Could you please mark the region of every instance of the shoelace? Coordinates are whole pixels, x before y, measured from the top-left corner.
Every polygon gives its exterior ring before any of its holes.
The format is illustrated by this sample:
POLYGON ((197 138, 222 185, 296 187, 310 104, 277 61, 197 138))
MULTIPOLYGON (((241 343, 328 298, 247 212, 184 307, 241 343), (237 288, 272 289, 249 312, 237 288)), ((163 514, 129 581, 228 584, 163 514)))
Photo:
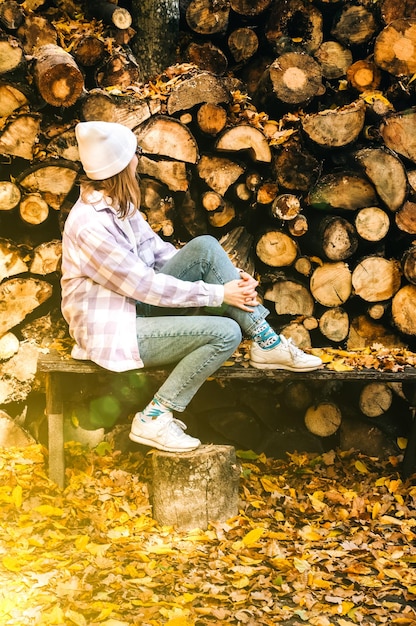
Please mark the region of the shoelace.
POLYGON ((172 429, 174 433, 178 435, 182 435, 184 430, 185 431, 187 427, 185 423, 178 419, 173 417, 173 416, 165 414, 167 417, 165 424, 161 425, 161 429, 163 430, 166 428, 172 429))
POLYGON ((286 345, 293 358, 299 358, 303 356, 303 351, 296 346, 293 342, 292 338, 286 339, 285 337, 281 337, 281 341, 286 345))

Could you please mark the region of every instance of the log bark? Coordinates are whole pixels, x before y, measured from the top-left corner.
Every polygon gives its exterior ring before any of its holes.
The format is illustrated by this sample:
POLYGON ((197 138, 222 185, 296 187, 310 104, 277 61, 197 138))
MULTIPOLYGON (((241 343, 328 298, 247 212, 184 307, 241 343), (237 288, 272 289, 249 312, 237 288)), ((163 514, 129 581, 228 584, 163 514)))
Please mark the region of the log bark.
POLYGON ((176 51, 178 43, 179 25, 179 0, 132 0, 131 8, 133 19, 132 25, 136 33, 132 46, 134 54, 139 61, 139 81, 145 82, 164 71, 168 67, 176 61, 176 51))
POLYGON ((307 192, 316 181, 319 175, 321 166, 319 161, 308 151, 298 137, 295 139, 290 139, 284 143, 278 152, 274 151, 272 166, 272 171, 279 185, 286 190, 297 193, 302 192, 307 192))
POLYGON ((22 7, 19 3, 14 0, 4 0, 0 5, 0 22, 5 29, 10 30, 16 30, 22 23, 24 19, 24 11, 22 7))
POLYGON ((238 269, 242 269, 253 276, 255 269, 255 262, 252 245, 253 243, 253 237, 242 225, 231 230, 222 237, 219 241, 233 263, 238 269))
POLYGON ((269 8, 272 0, 230 0, 230 5, 232 10, 239 15, 246 17, 252 17, 260 15, 269 8))
POLYGON ((55 107, 62 107, 67 108, 75 104, 82 94, 84 87, 84 78, 73 57, 58 46, 54 44, 48 44, 37 49, 36 61, 34 71, 34 79, 38 90, 42 98, 49 104, 55 107))
POLYGON ((223 522, 237 514, 238 508, 239 468, 233 447, 224 445, 198 447, 195 451, 178 454, 156 451, 152 454, 152 493, 151 497, 154 518, 162 525, 173 525, 180 529, 207 529, 210 522, 223 522))
POLYGON ((92 67, 103 61, 105 54, 105 44, 101 39, 93 35, 81 37, 74 47, 73 54, 75 59, 78 64, 84 67, 92 67))
POLYGON ((308 233, 305 237, 305 244, 304 249, 306 249, 306 245, 317 254, 327 260, 336 262, 345 260, 354 255, 358 247, 358 236, 354 225, 344 217, 330 214, 323 216, 314 216, 309 219, 309 226, 308 233))

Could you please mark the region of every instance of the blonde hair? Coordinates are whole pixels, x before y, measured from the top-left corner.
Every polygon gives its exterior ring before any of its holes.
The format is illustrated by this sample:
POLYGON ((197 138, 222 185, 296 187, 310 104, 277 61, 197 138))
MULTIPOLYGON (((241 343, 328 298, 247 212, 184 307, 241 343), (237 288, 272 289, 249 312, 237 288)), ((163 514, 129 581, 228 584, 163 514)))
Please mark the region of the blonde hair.
POLYGON ((129 166, 128 166, 119 173, 104 180, 93 180, 84 175, 80 179, 82 187, 81 196, 84 202, 88 202, 88 195, 95 190, 103 192, 103 194, 111 199, 111 204, 117 211, 118 216, 122 219, 126 218, 140 208, 141 197, 139 184, 136 176, 129 166))

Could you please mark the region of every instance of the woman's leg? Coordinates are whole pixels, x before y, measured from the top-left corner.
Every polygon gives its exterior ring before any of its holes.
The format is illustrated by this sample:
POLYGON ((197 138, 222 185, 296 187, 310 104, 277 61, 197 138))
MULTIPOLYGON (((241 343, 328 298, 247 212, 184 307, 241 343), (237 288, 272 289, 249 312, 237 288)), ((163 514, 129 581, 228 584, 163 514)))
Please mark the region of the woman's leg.
POLYGON ((226 317, 204 316, 177 316, 137 318, 137 336, 141 356, 146 367, 175 364, 174 368, 155 395, 156 399, 171 410, 183 412, 201 385, 229 358, 241 342, 241 331, 237 323, 226 317))
MULTIPOLYGON (((269 312, 263 305, 257 305, 251 314, 233 306, 225 306, 218 309, 211 309, 212 313, 222 314, 234 319, 239 325, 245 335, 253 340, 250 355, 250 365, 262 369, 287 369, 293 371, 310 371, 322 366, 321 358, 305 353, 299 349, 289 340, 275 332, 265 320, 269 312)), ((230 260, 226 252, 215 238, 207 234, 193 239, 189 242, 171 259, 161 268, 162 272, 173 275, 180 279, 194 281, 201 279, 208 283, 223 284, 239 277, 239 273, 230 260)))
POLYGON ((215 372, 237 347, 241 340, 241 330, 237 323, 231 319, 212 316, 169 316, 163 317, 137 318, 137 334, 140 351, 145 366, 176 364, 150 404, 133 418, 129 437, 135 442, 173 452, 185 452, 197 448, 201 442, 197 439, 184 433, 187 425, 172 416, 172 410, 183 411, 200 387, 211 374, 215 372))
MULTIPOLYGON (((231 262, 226 252, 215 238, 209 235, 202 235, 191 240, 171 259, 161 268, 161 272, 172 275, 180 279, 194 282, 198 280, 213 284, 223 284, 239 278, 239 272, 231 262)), ((217 309, 210 309, 211 313, 228 316, 237 322, 245 335, 252 337, 253 331, 270 312, 263 306, 257 305, 252 314, 230 306, 224 306, 217 309)))

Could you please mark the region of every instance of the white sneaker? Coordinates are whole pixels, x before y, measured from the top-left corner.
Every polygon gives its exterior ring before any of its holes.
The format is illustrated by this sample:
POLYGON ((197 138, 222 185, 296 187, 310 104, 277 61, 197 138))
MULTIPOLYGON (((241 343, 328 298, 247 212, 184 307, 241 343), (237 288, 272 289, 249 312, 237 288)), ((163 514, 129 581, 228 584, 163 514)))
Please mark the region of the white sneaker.
POLYGON ((141 413, 137 413, 133 419, 129 437, 132 441, 170 452, 182 452, 194 450, 201 444, 200 440, 183 433, 187 426, 181 421, 174 418, 171 412, 166 412, 151 421, 143 421, 141 418, 141 413))
POLYGON ((293 343, 291 339, 286 339, 283 335, 279 335, 280 339, 280 343, 272 349, 263 349, 256 343, 252 341, 250 356, 250 365, 259 369, 281 369, 300 372, 312 371, 321 367, 323 363, 319 357, 307 354, 301 350, 293 343))

